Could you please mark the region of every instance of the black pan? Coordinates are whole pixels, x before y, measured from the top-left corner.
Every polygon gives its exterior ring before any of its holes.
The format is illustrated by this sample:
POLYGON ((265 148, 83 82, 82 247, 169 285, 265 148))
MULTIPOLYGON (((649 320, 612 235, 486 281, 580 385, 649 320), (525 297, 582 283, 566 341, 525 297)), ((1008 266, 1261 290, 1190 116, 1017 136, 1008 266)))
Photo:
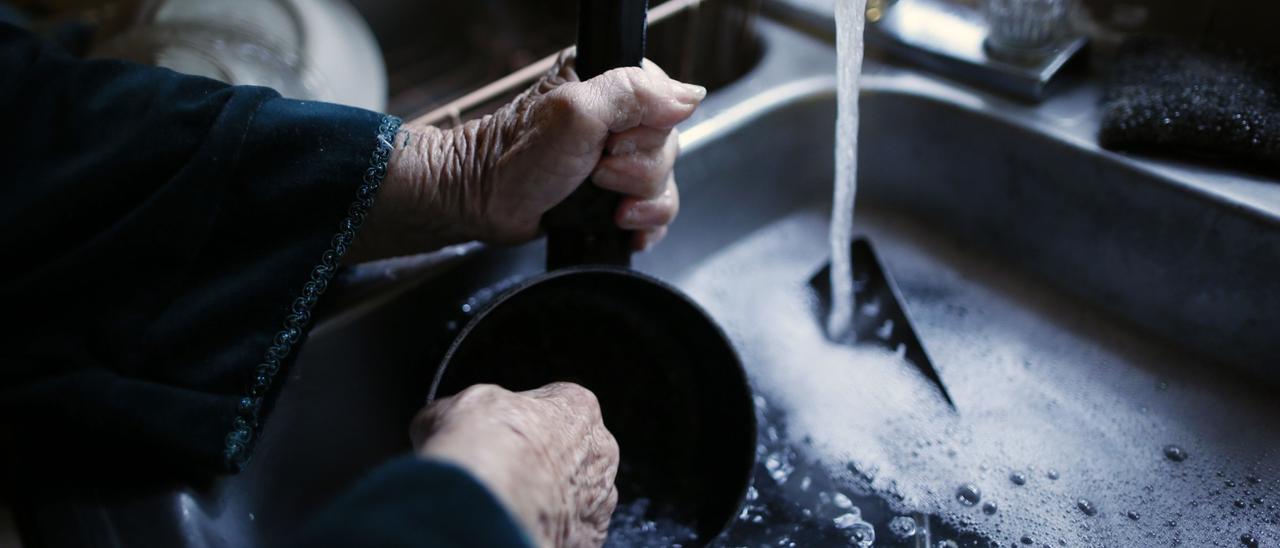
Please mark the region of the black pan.
MULTIPOLYGON (((515 391, 535 388, 554 381, 572 381, 593 390, 600 402, 606 426, 618 440, 621 454, 618 482, 620 507, 640 498, 648 499, 650 518, 670 518, 698 533, 697 546, 711 541, 735 517, 743 501, 754 462, 756 427, 751 391, 739 358, 723 332, 699 306, 667 283, 629 269, 631 234, 616 228, 613 217, 621 196, 587 183, 543 218, 548 237, 548 271, 500 295, 469 321, 452 344, 436 375, 428 400, 448 396, 476 383, 492 383, 515 391)), ((583 0, 580 4, 577 72, 584 80, 617 66, 638 66, 643 56, 647 3, 642 0, 583 0)))

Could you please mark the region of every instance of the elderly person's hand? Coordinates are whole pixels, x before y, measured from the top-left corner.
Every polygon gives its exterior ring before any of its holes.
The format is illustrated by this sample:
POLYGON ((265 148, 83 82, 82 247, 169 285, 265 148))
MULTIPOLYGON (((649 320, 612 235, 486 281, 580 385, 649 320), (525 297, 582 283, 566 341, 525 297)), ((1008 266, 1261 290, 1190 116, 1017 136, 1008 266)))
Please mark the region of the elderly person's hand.
POLYGON ((598 404, 591 391, 572 383, 554 383, 538 389, 516 393, 491 385, 476 385, 425 408, 414 420, 410 435, 418 455, 447 460, 470 471, 509 509, 537 544, 544 547, 597 547, 603 544, 618 495, 614 482, 619 460, 618 444, 603 424, 598 404))
POLYGON ((643 68, 617 68, 584 82, 579 81, 566 54, 552 71, 530 89, 493 114, 452 129, 441 129, 417 122, 408 122, 396 139, 388 174, 367 225, 357 242, 355 260, 391 256, 437 248, 452 243, 474 240, 503 244, 521 243, 537 236, 542 215, 565 198, 590 175, 594 184, 626 195, 616 215, 618 227, 635 231, 634 248, 643 250, 661 238, 678 210, 678 195, 671 168, 678 153, 678 138, 674 126, 689 117, 706 93, 704 88, 675 81, 646 59, 643 68))

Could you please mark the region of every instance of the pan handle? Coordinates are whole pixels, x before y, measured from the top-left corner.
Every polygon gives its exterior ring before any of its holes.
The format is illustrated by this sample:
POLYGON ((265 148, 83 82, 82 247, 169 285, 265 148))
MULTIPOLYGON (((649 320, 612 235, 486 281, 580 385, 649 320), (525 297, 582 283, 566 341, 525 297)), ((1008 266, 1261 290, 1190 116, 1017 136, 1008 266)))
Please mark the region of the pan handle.
MULTIPOLYGON (((620 194, 600 188, 588 180, 567 198, 544 215, 542 222, 547 234, 547 270, 576 265, 595 264, 630 266, 632 233, 618 228, 613 218, 622 198, 620 194)), ((640 66, 644 56, 647 12, 647 0, 579 0, 578 36, 575 69, 580 79, 586 80, 616 67, 640 66)))

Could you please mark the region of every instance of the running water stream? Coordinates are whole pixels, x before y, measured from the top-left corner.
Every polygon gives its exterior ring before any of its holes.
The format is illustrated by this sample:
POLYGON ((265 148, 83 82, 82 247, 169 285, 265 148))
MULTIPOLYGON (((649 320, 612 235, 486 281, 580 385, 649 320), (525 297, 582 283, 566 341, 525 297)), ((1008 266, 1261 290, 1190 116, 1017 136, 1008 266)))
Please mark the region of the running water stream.
POLYGON ((863 34, 865 25, 866 0, 837 0, 835 6, 837 54, 838 110, 836 129, 835 166, 835 185, 831 217, 830 240, 832 258, 831 279, 832 305, 827 324, 828 336, 838 342, 849 342, 853 336, 853 315, 855 308, 852 273, 851 246, 853 227, 853 214, 856 192, 859 82, 864 54, 863 34))

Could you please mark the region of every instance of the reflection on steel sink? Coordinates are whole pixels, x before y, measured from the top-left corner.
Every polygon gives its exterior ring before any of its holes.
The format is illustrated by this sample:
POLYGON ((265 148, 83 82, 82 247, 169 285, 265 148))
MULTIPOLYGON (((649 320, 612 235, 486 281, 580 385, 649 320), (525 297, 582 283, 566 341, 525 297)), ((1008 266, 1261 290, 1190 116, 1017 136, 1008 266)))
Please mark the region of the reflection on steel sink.
MULTIPOLYGON (((1100 151, 1088 138, 1090 123, 1047 119, 1055 113, 1074 113, 1098 96, 1096 87, 1081 86, 1039 107, 1010 105, 921 75, 869 61, 862 102, 860 215, 866 231, 895 242, 904 223, 929 234, 934 249, 976 249, 967 256, 989 257, 1071 296, 1133 340, 1173 341, 1193 351, 1276 380, 1274 335, 1280 328, 1280 229, 1276 214, 1280 200, 1227 177, 1190 179, 1183 167, 1152 164, 1100 151)), ((247 471, 203 489, 159 485, 145 494, 103 495, 41 509, 40 534, 73 521, 87 530, 113 531, 101 545, 236 546, 281 544, 291 532, 371 467, 410 448, 405 425, 423 402, 436 363, 467 298, 481 288, 542 269, 541 243, 514 248, 473 250, 441 267, 406 275, 380 289, 348 288, 348 299, 340 295, 302 349, 247 471)), ((639 269, 677 282, 707 257, 770 222, 799 211, 825 212, 829 208, 834 119, 834 54, 828 45, 762 20, 766 54, 750 75, 715 92, 682 131, 683 156, 677 166, 684 208, 665 243, 634 261, 639 269)), ((906 305, 929 296, 909 280, 902 282, 906 305)), ((963 367, 934 354, 944 377, 963 374, 963 367)), ((885 251, 891 270, 894 251, 885 251)), ((928 328, 919 333, 928 347, 928 328)))

